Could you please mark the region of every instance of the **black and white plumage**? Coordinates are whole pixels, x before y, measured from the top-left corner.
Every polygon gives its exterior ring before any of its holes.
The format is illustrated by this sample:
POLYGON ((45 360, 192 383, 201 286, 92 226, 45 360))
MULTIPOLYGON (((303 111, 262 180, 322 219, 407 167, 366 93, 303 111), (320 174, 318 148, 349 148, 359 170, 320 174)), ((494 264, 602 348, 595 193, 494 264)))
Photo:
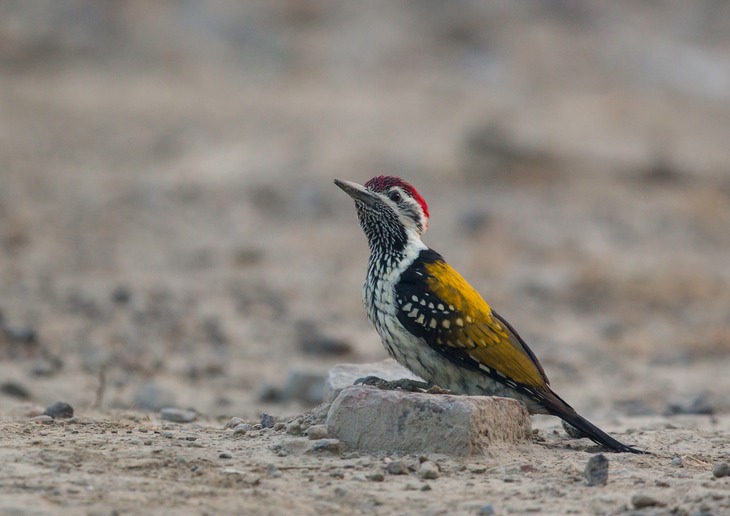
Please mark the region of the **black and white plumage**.
POLYGON ((354 199, 360 224, 368 240, 370 255, 366 280, 363 289, 363 300, 369 319, 375 327, 388 353, 398 362, 429 383, 456 393, 513 397, 524 402, 530 412, 556 415, 594 441, 618 452, 645 453, 613 438, 585 419, 553 391, 542 367, 534 354, 510 324, 495 312, 473 288, 436 252, 428 248, 420 239, 428 226, 429 212, 426 202, 410 184, 397 177, 377 176, 363 186, 350 182, 335 180, 336 184, 354 199))

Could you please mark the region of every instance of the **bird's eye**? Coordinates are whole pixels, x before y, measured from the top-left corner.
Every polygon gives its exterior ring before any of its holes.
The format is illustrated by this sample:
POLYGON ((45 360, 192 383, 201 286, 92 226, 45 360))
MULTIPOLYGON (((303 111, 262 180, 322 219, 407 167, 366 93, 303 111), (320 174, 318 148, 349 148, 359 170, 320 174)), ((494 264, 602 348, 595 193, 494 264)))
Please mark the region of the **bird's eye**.
POLYGON ((397 191, 393 191, 388 194, 388 196, 393 202, 398 203, 402 200, 402 198, 401 194, 397 191))

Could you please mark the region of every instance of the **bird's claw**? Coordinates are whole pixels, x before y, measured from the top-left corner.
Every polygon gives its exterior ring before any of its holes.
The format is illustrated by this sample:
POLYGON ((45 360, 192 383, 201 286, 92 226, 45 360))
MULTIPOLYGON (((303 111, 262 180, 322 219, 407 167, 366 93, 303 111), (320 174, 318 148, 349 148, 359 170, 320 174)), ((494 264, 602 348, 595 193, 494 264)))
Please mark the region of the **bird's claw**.
POLYGON ((406 378, 391 381, 385 380, 376 376, 367 376, 356 380, 353 385, 362 385, 373 386, 383 390, 393 390, 400 389, 405 391, 426 393, 433 394, 442 394, 450 392, 427 382, 406 378))
POLYGON ((437 385, 433 385, 427 389, 425 393, 432 394, 452 394, 451 390, 441 388, 437 385))
POLYGON ((352 385, 363 385, 380 387, 383 384, 388 383, 387 381, 379 377, 370 375, 365 377, 358 378, 352 385))

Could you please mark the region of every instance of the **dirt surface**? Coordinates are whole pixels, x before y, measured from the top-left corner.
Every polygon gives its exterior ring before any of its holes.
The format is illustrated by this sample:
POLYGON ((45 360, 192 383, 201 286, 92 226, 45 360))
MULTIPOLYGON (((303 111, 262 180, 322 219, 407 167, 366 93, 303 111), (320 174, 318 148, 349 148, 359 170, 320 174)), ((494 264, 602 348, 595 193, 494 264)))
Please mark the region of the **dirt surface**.
POLYGON ((725 4, 711 1, 661 7, 618 2, 329 2, 325 0, 257 2, 38 1, 3 1, 0 13, 0 514, 325 513, 427 514, 528 512, 721 514, 730 511, 730 477, 713 478, 712 465, 730 461, 730 127, 730 17, 725 4), (589 419, 621 439, 656 452, 650 457, 611 454, 608 485, 589 488, 581 475, 596 446, 567 438, 556 418, 534 418, 536 441, 464 460, 430 457, 441 468, 437 479, 387 474, 388 457, 302 451, 306 438, 267 428, 236 435, 223 425, 234 415, 254 426, 264 411, 285 422, 317 405, 319 380, 334 363, 378 361, 386 356, 359 303, 368 250, 349 199, 331 183, 334 177, 362 182, 383 171, 404 176, 425 196, 432 214, 425 242, 442 253, 531 344, 557 392, 589 419), (76 420, 46 424, 31 418, 59 399, 75 407, 76 420), (158 409, 169 406, 196 411, 195 423, 162 422, 158 409), (660 506, 635 508, 633 495, 653 497, 660 506))

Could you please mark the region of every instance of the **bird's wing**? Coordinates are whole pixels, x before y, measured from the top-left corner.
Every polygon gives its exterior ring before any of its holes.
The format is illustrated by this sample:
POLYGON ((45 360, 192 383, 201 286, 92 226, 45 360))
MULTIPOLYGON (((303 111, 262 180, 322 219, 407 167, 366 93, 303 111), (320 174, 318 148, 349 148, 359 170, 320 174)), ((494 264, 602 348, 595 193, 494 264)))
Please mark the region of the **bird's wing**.
POLYGON ((496 314, 478 293, 466 281, 459 273, 444 261, 436 251, 427 250, 403 273, 396 289, 396 297, 399 310, 398 318, 402 325, 414 334, 423 338, 427 344, 451 360, 471 369, 479 370, 493 376, 528 387, 546 387, 549 382, 538 360, 526 344, 506 321, 496 314))

